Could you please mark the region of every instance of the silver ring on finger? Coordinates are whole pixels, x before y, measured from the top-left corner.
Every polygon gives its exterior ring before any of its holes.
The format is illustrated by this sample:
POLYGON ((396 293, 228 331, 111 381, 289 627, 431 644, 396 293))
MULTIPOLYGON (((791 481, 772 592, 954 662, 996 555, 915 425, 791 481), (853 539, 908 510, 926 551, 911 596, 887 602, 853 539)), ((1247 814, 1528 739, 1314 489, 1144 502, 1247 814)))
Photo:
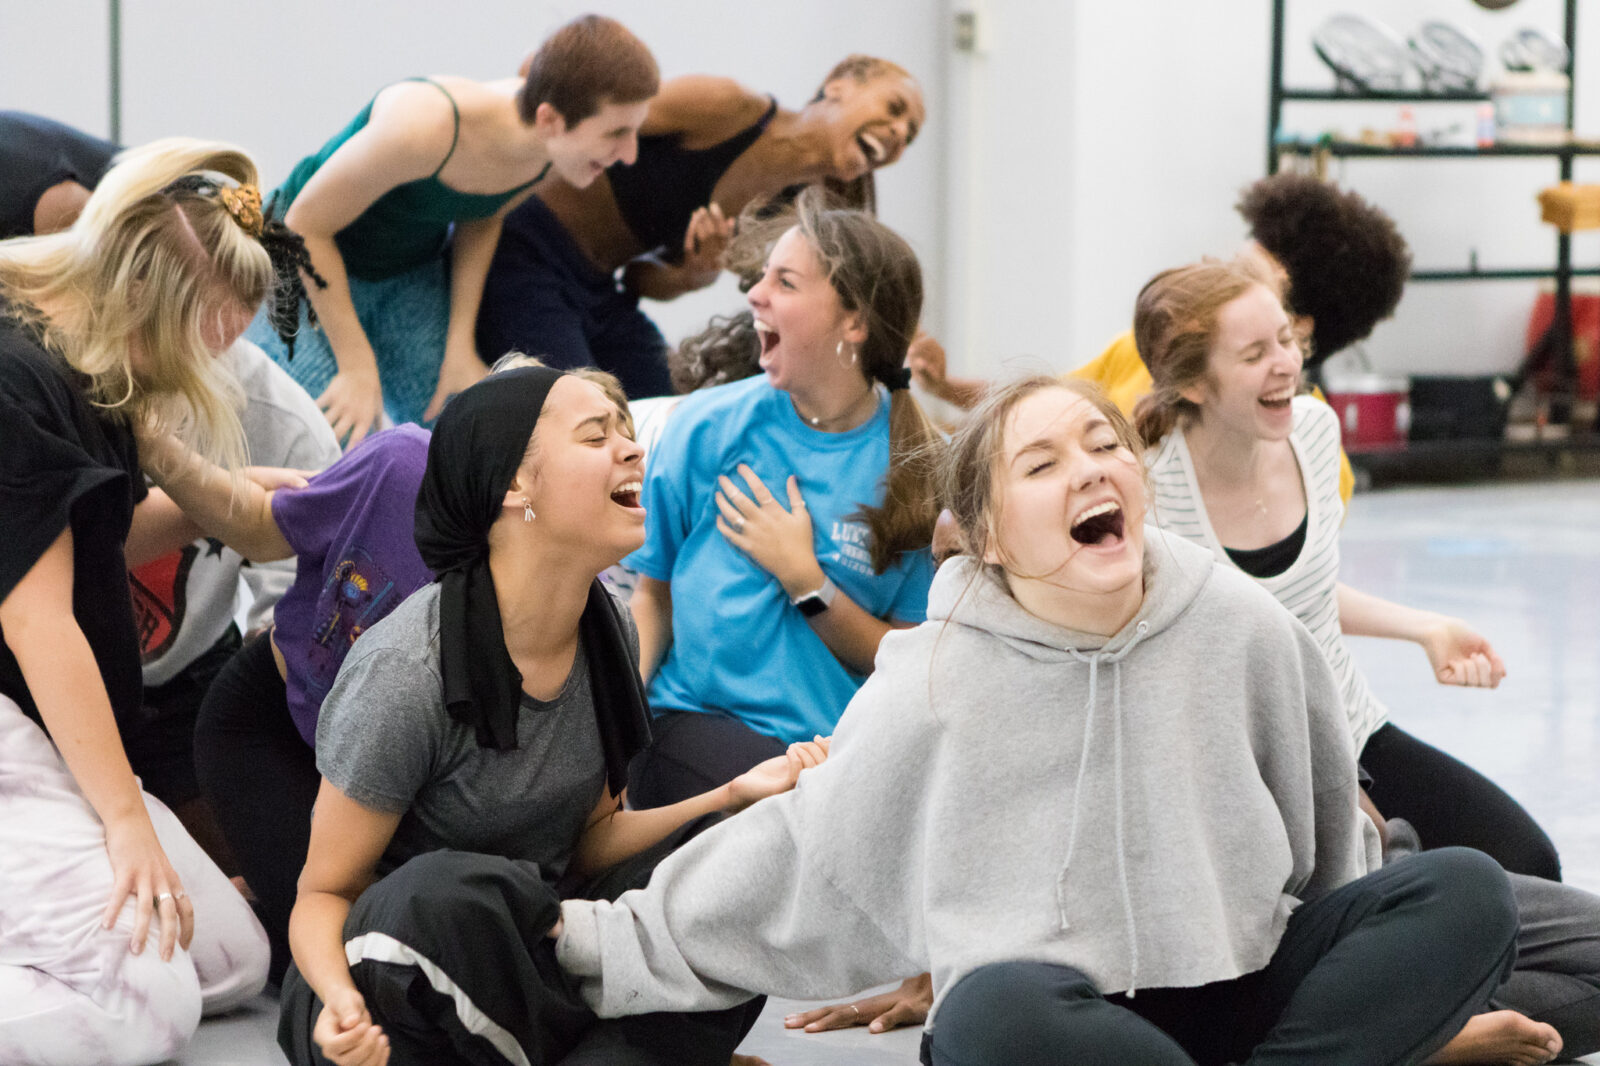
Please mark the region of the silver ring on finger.
POLYGON ((736 532, 743 533, 746 526, 746 520, 741 516, 730 519, 730 523, 736 532))
POLYGON ((172 894, 175 901, 180 901, 185 900, 188 896, 187 892, 181 889, 172 894))
POLYGON ((167 892, 161 892, 156 895, 154 899, 155 906, 159 906, 164 901, 170 901, 175 899, 174 894, 167 892))
POLYGON ((853 1004, 848 1004, 854 1013, 854 1020, 859 1021, 861 1017, 861 1013, 856 1005, 852 1003, 853 1004))

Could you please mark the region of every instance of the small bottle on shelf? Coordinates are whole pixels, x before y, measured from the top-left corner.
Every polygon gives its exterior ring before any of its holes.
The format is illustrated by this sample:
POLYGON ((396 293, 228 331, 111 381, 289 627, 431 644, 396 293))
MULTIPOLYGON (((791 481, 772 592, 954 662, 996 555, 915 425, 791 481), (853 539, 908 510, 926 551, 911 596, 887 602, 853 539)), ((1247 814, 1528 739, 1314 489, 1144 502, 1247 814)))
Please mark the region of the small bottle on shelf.
POLYGON ((1477 148, 1489 148, 1494 146, 1496 142, 1496 130, 1494 106, 1490 103, 1486 102, 1479 105, 1477 109, 1476 134, 1477 148))
POLYGON ((1417 129, 1415 117, 1413 110, 1410 106, 1403 106, 1399 109, 1398 124, 1394 134, 1393 142, 1396 147, 1405 148, 1415 147, 1417 142, 1417 129))

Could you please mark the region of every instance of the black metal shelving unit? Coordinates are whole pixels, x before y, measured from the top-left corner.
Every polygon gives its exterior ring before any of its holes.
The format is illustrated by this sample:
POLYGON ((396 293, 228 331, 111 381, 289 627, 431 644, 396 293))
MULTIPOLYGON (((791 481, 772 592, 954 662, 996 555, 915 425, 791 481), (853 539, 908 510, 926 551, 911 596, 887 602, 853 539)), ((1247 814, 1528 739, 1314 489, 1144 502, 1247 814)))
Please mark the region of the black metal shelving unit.
MULTIPOLYGON (((1556 160, 1560 181, 1572 181, 1574 159, 1585 156, 1600 156, 1600 144, 1570 143, 1555 145, 1498 144, 1490 147, 1393 147, 1344 142, 1279 141, 1285 104, 1294 102, 1458 104, 1487 102, 1490 95, 1481 92, 1353 91, 1298 88, 1284 86, 1284 56, 1287 0, 1272 0, 1273 26, 1266 153, 1267 173, 1276 173, 1284 157, 1313 155, 1324 152, 1339 159, 1480 159, 1541 157, 1556 160)), ((1475 262, 1466 270, 1414 270, 1410 279, 1419 282, 1449 282, 1553 278, 1555 282, 1555 307, 1551 327, 1540 345, 1553 365, 1552 421, 1567 422, 1576 382, 1571 315, 1571 281, 1576 276, 1600 276, 1600 267, 1573 268, 1570 234, 1558 231, 1554 267, 1479 268, 1475 262)), ((1566 123, 1571 131, 1575 100, 1577 0, 1565 0, 1563 33, 1569 56, 1566 123)), ((1587 446, 1587 434, 1573 438, 1574 446, 1587 446)), ((1393 465, 1396 455, 1386 455, 1384 465, 1393 465)))

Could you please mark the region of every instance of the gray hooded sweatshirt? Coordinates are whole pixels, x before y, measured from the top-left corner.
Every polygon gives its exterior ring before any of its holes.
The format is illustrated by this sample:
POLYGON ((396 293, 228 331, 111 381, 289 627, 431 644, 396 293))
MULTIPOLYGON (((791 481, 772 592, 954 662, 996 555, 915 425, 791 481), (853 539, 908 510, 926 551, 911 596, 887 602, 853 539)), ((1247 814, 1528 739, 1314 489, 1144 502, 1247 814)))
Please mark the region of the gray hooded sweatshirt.
POLYGON ((1135 618, 1110 639, 1060 628, 1025 611, 990 570, 962 557, 945 563, 931 587, 927 623, 883 638, 874 672, 839 722, 827 763, 803 773, 793 791, 765 800, 693 840, 658 867, 650 884, 610 902, 566 901, 557 957, 601 1016, 722 1008, 758 994, 827 999, 931 969, 937 1004, 959 978, 988 963, 1024 959, 1075 967, 1106 993, 1207 984, 1259 970, 1270 960, 1294 906, 1364 874, 1367 861, 1354 762, 1338 689, 1318 647, 1306 630, 1250 579, 1179 538, 1146 528, 1146 598, 1135 618))

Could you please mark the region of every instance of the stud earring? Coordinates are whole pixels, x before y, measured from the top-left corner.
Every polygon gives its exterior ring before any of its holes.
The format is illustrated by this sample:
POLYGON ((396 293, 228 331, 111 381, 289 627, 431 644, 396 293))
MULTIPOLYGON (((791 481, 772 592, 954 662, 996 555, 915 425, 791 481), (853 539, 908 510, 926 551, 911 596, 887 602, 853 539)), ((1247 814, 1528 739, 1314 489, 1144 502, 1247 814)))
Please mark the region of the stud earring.
POLYGON ((531 502, 524 496, 524 503, 525 507, 524 514, 524 522, 532 522, 536 516, 531 506, 531 502))

